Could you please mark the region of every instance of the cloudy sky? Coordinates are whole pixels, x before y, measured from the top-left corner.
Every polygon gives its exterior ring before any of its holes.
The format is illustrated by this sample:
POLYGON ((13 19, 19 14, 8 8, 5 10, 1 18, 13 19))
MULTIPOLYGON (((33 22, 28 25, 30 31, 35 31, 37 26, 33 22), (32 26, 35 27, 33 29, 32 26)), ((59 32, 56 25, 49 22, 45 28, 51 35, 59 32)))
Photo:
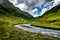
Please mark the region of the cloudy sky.
POLYGON ((19 8, 23 11, 25 11, 32 15, 34 17, 42 16, 45 12, 49 10, 55 6, 59 4, 60 0, 9 0, 14 6, 19 8))

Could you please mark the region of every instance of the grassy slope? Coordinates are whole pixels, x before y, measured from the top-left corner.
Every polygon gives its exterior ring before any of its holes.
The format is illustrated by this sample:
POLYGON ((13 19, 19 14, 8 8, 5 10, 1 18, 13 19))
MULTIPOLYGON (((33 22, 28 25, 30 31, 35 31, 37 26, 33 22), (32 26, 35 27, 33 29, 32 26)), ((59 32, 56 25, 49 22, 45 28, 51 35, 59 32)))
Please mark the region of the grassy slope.
MULTIPOLYGON (((24 23, 28 23, 32 21, 34 21, 33 23, 34 26, 34 22, 38 23, 36 21, 36 20, 40 20, 40 19, 36 19, 35 22, 34 20, 30 20, 30 19, 34 18, 30 16, 32 15, 28 16, 30 15, 25 13, 27 12, 23 12, 20 10, 13 8, 14 7, 7 4, 3 4, 1 5, 0 6, 0 40, 60 40, 59 38, 50 37, 48 36, 39 34, 33 33, 28 32, 21 29, 16 28, 12 27, 12 24, 19 24, 24 23)), ((43 21, 42 18, 41 19, 43 21)), ((44 18, 44 17, 43 16, 43 18, 44 18)), ((44 22, 42 22, 42 23, 43 23, 44 22)), ((40 24, 40 23, 39 22, 39 24, 40 24)), ((36 25, 37 25, 38 24, 36 24, 36 25)), ((42 25, 42 24, 41 23, 41 25, 42 25)))
POLYGON ((50 10, 52 11, 49 11, 41 17, 37 19, 35 19, 32 23, 32 25, 43 27, 51 28, 60 29, 60 5, 57 6, 52 9, 50 10))

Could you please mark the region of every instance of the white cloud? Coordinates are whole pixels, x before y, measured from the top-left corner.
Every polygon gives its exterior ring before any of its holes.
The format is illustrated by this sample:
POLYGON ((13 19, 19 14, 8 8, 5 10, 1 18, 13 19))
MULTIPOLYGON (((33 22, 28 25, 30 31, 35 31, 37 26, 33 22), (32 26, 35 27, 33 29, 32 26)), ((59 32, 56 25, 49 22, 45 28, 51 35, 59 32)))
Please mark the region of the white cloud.
POLYGON ((22 10, 28 9, 26 8, 28 7, 24 4, 22 3, 18 5, 15 6, 21 9, 22 10))
POLYGON ((17 0, 8 0, 12 3, 13 3, 14 6, 17 2, 17 0))
POLYGON ((9 0, 14 6, 19 8, 24 11, 28 12, 30 14, 34 17, 42 16, 47 11, 54 7, 54 6, 58 5, 60 3, 60 0, 51 0, 54 1, 54 4, 53 5, 49 7, 49 9, 46 8, 42 8, 42 9, 40 13, 37 13, 38 10, 40 9, 36 8, 37 5, 39 5, 40 8, 42 5, 40 4, 47 3, 47 6, 50 4, 48 2, 46 2, 46 0, 9 0), (36 12, 36 13, 35 12, 36 12), (38 15, 37 15, 38 14, 38 15))

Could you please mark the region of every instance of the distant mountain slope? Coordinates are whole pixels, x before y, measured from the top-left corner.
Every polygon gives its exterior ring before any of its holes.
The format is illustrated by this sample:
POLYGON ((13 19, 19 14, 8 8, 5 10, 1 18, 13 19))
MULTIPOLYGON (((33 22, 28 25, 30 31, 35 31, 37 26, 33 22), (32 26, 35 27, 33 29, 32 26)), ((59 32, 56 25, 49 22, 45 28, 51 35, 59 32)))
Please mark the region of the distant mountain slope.
POLYGON ((0 5, 0 10, 2 10, 8 13, 9 14, 15 15, 15 16, 20 17, 29 18, 27 19, 32 18, 33 18, 31 15, 26 12, 24 12, 20 10, 19 9, 14 7, 11 3, 7 5, 7 3, 3 4, 0 5))

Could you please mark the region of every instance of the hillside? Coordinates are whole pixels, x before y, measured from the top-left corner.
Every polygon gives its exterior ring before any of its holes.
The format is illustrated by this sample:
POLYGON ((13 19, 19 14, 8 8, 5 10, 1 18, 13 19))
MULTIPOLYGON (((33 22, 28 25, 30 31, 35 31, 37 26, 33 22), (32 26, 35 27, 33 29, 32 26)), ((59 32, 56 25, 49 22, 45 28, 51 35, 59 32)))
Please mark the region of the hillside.
POLYGON ((37 19, 33 18, 31 15, 26 12, 24 12, 20 10, 17 8, 16 9, 13 5, 6 3, 2 3, 4 4, 0 4, 0 40, 41 40, 39 39, 44 40, 60 40, 59 38, 56 38, 48 36, 35 33, 31 33, 23 30, 22 29, 14 28, 11 26, 14 24, 18 24, 27 23, 31 23, 31 24, 36 26, 47 27, 60 29, 59 25, 60 27, 60 20, 59 16, 60 18, 59 12, 60 14, 60 9, 55 12, 49 12, 43 16, 37 19))
POLYGON ((44 27, 48 28, 51 28, 60 29, 60 5, 59 5, 55 7, 51 9, 51 10, 47 12, 42 16, 38 18, 33 21, 32 25, 43 27, 46 28, 44 27))

